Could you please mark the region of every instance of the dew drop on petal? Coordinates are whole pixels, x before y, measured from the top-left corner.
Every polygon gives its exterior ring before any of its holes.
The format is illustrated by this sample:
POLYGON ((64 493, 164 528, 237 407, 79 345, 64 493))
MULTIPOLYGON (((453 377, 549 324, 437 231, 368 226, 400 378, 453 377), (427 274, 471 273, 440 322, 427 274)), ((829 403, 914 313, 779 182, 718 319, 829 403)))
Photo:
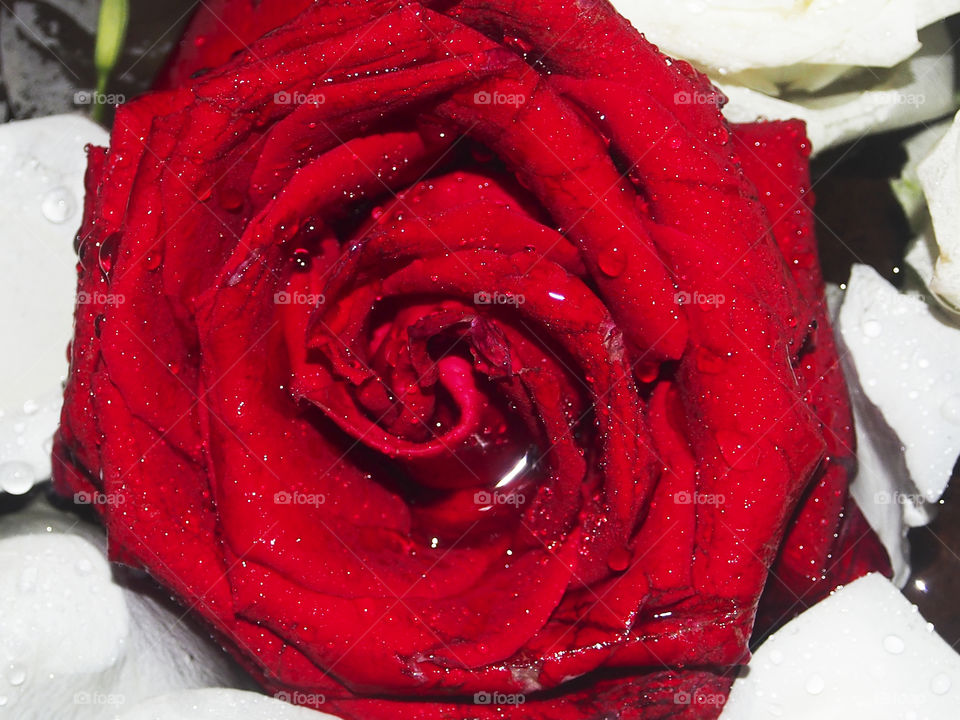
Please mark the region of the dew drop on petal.
POLYGON ((600 251, 597 262, 602 273, 613 278, 621 276, 627 267, 627 256, 626 252, 615 246, 600 251))
POLYGON ((953 424, 960 425, 960 395, 951 395, 943 401, 940 409, 942 417, 949 422, 953 424))
POLYGON ((818 674, 813 674, 808 679, 805 686, 807 692, 812 695, 818 695, 822 693, 825 688, 825 682, 822 676, 818 674))
POLYGON ((77 201, 72 192, 63 186, 51 190, 44 196, 41 202, 41 209, 44 216, 49 222, 56 224, 65 223, 73 217, 77 209, 77 201))
POLYGON ((903 639, 896 635, 891 634, 886 636, 883 640, 883 646, 886 651, 891 654, 898 655, 903 653, 906 647, 903 639))
POLYGON ((930 687, 931 691, 936 695, 943 695, 950 691, 952 684, 950 677, 944 673, 939 673, 931 680, 930 687))
POLYGON ((614 549, 609 555, 607 559, 608 566, 615 572, 624 572, 629 566, 631 558, 631 554, 628 548, 624 547, 620 547, 614 549))
POLYGON ((158 269, 162 263, 163 257, 161 251, 155 250, 148 253, 144 260, 144 265, 148 271, 153 271, 158 269))
POLYGON ((20 461, 10 461, 0 465, 0 490, 13 495, 21 495, 27 493, 33 486, 35 478, 35 474, 32 467, 28 464, 20 461))
POLYGON ((16 663, 12 663, 8 668, 7 679, 10 685, 15 686, 20 686, 26 681, 27 673, 24 667, 16 663))
POLYGON ((115 263, 116 257, 119 247, 121 236, 121 232, 114 232, 107 236, 100 245, 98 259, 100 268, 103 274, 108 277, 115 263))

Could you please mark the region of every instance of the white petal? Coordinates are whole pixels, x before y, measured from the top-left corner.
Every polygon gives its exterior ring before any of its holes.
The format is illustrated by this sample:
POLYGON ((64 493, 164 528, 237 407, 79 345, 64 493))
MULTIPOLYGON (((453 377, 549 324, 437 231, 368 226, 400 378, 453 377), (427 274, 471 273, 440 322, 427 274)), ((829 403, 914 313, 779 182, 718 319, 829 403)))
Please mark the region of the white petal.
POLYGON ((721 718, 727 720, 849 720, 854 717, 875 720, 944 720, 955 717, 960 703, 960 658, 889 581, 875 573, 852 582, 796 618, 764 642, 754 655, 746 676, 737 679, 721 718))
POLYGON ((0 265, 0 334, 4 339, 4 351, 0 356, 0 491, 19 493, 50 474, 49 441, 59 417, 60 385, 67 371, 66 348, 71 336, 76 280, 76 255, 71 247, 81 219, 86 162, 85 143, 106 144, 107 131, 79 116, 65 115, 0 125, 0 218, 0 247, 4 260, 0 265))
POLYGON ((337 720, 328 714, 297 706, 256 693, 216 688, 188 691, 156 698, 141 704, 123 713, 118 720, 236 720, 240 718, 248 720, 337 720))
POLYGON ((929 16, 935 8, 927 7, 921 13, 915 0, 719 0, 619 0, 616 8, 667 54, 689 59, 705 69, 733 73, 752 68, 778 68, 799 63, 890 67, 906 59, 919 48, 916 32, 921 15, 929 16))
POLYGON ((26 508, 0 519, 0 716, 26 720, 101 720, 147 698, 184 689, 223 684, 250 685, 206 634, 198 635, 183 619, 183 612, 116 583, 105 555, 105 540, 101 529, 50 507, 45 501, 37 500, 26 508))
POLYGON ((890 183, 914 230, 920 233, 929 223, 929 214, 925 197, 918 173, 919 166, 930 154, 947 133, 952 125, 952 119, 947 119, 924 128, 902 143, 908 159, 901 170, 901 176, 890 183))
POLYGON ((944 24, 936 24, 922 32, 923 48, 918 54, 891 70, 876 74, 864 70, 855 78, 836 83, 823 91, 812 95, 796 93, 786 98, 773 97, 753 89, 724 82, 717 83, 730 100, 723 112, 731 122, 753 122, 764 118, 774 120, 796 118, 804 120, 815 152, 876 132, 895 129, 947 115, 956 109, 954 93, 954 59, 950 53, 951 37, 944 24))
POLYGON ((867 454, 872 445, 887 449, 871 468, 869 453, 862 457, 865 472, 884 473, 895 480, 890 488, 869 487, 875 493, 887 491, 889 496, 874 497, 871 504, 868 491, 858 488, 858 501, 874 528, 890 508, 874 507, 892 503, 903 510, 905 523, 915 526, 930 521, 930 503, 936 503, 944 491, 960 449, 960 375, 954 358, 960 356, 960 330, 943 319, 940 312, 915 294, 901 293, 869 266, 854 265, 837 324, 844 346, 850 351, 856 368, 855 376, 848 375, 862 418, 867 454), (859 402, 860 391, 865 402, 859 402))
POLYGON ((927 200, 939 251, 930 285, 931 290, 954 308, 960 308, 960 204, 957 199, 960 195, 960 117, 957 117, 947 132, 917 169, 917 174, 927 200))

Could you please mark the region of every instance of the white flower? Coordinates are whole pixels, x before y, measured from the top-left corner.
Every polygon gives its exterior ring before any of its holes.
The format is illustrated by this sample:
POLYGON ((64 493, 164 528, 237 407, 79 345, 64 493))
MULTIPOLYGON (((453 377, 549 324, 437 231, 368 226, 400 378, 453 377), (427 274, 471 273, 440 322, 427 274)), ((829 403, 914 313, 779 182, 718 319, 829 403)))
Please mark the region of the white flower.
POLYGON ((845 586, 783 627, 761 645, 750 662, 748 673, 736 680, 720 720, 809 720, 813 718, 868 718, 872 720, 900 720, 904 718, 926 718, 940 720, 956 717, 956 709, 960 703, 960 658, 888 580, 874 573, 845 586))
MULTIPOLYGON (((142 701, 168 693, 214 685, 253 686, 206 634, 197 634, 182 610, 160 604, 153 598, 117 583, 106 556, 106 540, 102 529, 54 509, 41 499, 13 514, 0 516, 0 717, 21 720, 110 720, 136 707, 142 701)), ((179 718, 183 715, 154 713, 151 718, 179 718)))
POLYGON ((0 334, 5 342, 0 359, 0 492, 25 493, 35 482, 50 476, 50 439, 57 426, 61 401, 61 383, 67 372, 66 349, 72 334, 73 308, 77 282, 73 241, 80 224, 84 192, 83 179, 86 166, 85 144, 107 144, 106 130, 79 116, 63 115, 0 125, 0 252, 4 258, 0 266, 0 334))
POLYGON ((920 236, 908 256, 908 261, 921 275, 933 294, 952 311, 960 313, 960 198, 960 115, 950 124, 937 126, 920 135, 913 143, 915 155, 917 144, 927 143, 941 135, 932 148, 914 168, 908 167, 905 171, 903 180, 898 184, 901 198, 920 236), (928 215, 910 204, 910 190, 921 192, 927 203, 928 215))
POLYGON ((960 375, 954 359, 960 354, 960 332, 936 306, 931 306, 918 291, 900 292, 867 265, 854 265, 836 325, 845 350, 849 352, 845 368, 856 413, 859 471, 852 488, 854 497, 890 553, 899 584, 909 576, 905 529, 927 524, 949 480, 960 449, 960 375))
POLYGON ((667 54, 688 60, 707 73, 731 99, 725 114, 734 122, 747 122, 762 118, 776 119, 799 118, 806 121, 815 152, 872 132, 896 128, 942 116, 955 109, 953 93, 953 60, 949 35, 939 20, 960 10, 960 0, 699 0, 620 0, 616 6, 634 25, 667 54))

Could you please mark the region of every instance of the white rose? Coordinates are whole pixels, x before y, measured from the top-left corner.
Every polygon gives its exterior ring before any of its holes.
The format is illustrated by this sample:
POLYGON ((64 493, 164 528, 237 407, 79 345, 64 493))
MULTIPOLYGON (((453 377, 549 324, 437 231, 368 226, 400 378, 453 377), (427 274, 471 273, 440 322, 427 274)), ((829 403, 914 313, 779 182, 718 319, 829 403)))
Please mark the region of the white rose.
POLYGON ((806 121, 815 152, 873 132, 901 127, 949 114, 955 107, 953 93, 953 59, 949 34, 939 20, 960 10, 960 0, 709 0, 621 0, 615 5, 634 25, 667 54, 688 60, 711 76, 731 100, 725 111, 731 121, 748 122, 761 118, 776 119, 799 118, 806 121))

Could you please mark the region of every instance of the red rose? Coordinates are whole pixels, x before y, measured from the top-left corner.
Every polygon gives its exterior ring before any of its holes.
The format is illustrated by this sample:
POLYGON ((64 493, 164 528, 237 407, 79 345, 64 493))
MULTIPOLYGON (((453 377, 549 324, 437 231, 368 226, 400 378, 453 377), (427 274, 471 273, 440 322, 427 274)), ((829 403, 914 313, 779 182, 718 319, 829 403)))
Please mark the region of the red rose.
POLYGON ((55 474, 62 492, 98 491, 113 559, 145 569, 202 616, 267 689, 350 717, 599 717, 616 708, 626 718, 715 718, 730 683, 723 671, 743 662, 771 564, 779 578, 761 604, 765 629, 845 579, 886 564, 884 554, 845 492, 852 455, 848 406, 826 315, 813 235, 804 131, 796 122, 729 129, 719 114, 720 95, 688 65, 663 57, 604 2, 434 2, 427 6, 384 2, 235 2, 203 6, 158 91, 119 109, 110 149, 91 149, 85 221, 80 236, 80 290, 88 297, 123 297, 123 303, 79 303, 55 474))

